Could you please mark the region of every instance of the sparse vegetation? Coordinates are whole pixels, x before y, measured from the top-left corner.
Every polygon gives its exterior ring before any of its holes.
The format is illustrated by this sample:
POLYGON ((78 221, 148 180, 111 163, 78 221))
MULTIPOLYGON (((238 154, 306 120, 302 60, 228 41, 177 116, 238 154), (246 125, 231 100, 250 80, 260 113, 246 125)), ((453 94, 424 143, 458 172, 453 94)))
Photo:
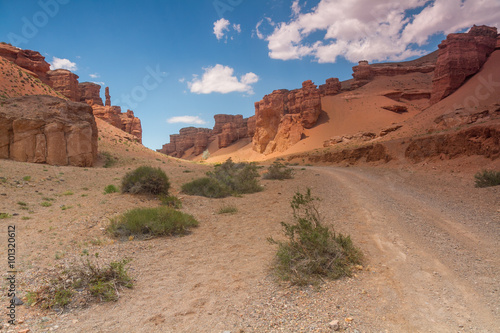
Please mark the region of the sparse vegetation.
POLYGON ((263 190, 257 180, 258 174, 256 165, 252 163, 234 163, 230 158, 222 164, 216 165, 214 171, 207 172, 207 177, 196 179, 189 183, 182 185, 182 192, 191 195, 198 195, 213 198, 220 198, 235 195, 258 192, 263 190))
POLYGON ((13 216, 8 213, 4 213, 0 212, 0 219, 6 219, 11 217, 13 216))
POLYGON ((281 222, 287 241, 277 241, 270 237, 268 242, 278 245, 278 249, 274 268, 277 276, 284 280, 298 285, 315 284, 324 278, 336 279, 345 276, 351 276, 351 266, 361 263, 362 255, 359 249, 354 246, 350 237, 330 230, 327 226, 323 226, 320 216, 315 204, 319 199, 312 196, 309 188, 305 194, 296 192, 291 202, 294 220, 293 224, 281 222))
POLYGON ((263 178, 266 179, 280 180, 289 179, 293 178, 293 171, 292 169, 287 167, 279 161, 275 161, 272 165, 270 165, 267 171, 267 173, 263 175, 263 178))
POLYGON ((158 236, 183 235, 189 233, 189 229, 198 226, 198 221, 192 216, 176 210, 170 207, 162 206, 155 208, 137 208, 128 211, 113 220, 107 230, 116 237, 125 236, 136 236, 148 238, 158 236))
POLYGON ((48 201, 43 201, 40 205, 43 207, 48 207, 52 206, 52 203, 48 201))
POLYGON ((160 200, 162 205, 170 207, 175 209, 179 209, 182 208, 182 203, 180 199, 175 196, 160 196, 160 200))
POLYGON ((476 173, 474 177, 475 177, 475 186, 481 188, 487 187, 496 186, 500 185, 500 171, 495 171, 483 170, 483 171, 476 173))
POLYGON ((170 187, 169 179, 161 168, 155 168, 148 166, 141 166, 125 175, 122 181, 122 192, 126 193, 139 194, 168 195, 168 191, 170 187))
POLYGON ((116 164, 116 159, 108 152, 101 152, 101 155, 104 160, 104 164, 103 167, 105 168, 109 168, 116 164))
POLYGON ((220 208, 217 213, 220 214, 234 214, 238 212, 238 210, 236 206, 232 205, 225 205, 221 207, 220 208))
POLYGON ((24 175, 23 180, 29 182, 31 180, 31 176, 25 176, 24 175))
POLYGON ((104 190, 104 194, 107 194, 119 192, 118 188, 115 185, 111 184, 109 185, 107 185, 104 190))
POLYGON ((36 291, 30 291, 26 293, 27 304, 32 305, 37 305, 45 309, 51 309, 58 308, 63 309, 71 303, 76 294, 79 297, 92 296, 93 299, 101 301, 116 301, 119 297, 118 291, 123 288, 133 288, 133 283, 131 278, 128 274, 126 266, 131 260, 125 259, 104 264, 99 262, 97 252, 94 256, 95 259, 91 260, 87 250, 85 261, 84 259, 80 265, 75 265, 58 273, 50 282, 45 284, 36 291))

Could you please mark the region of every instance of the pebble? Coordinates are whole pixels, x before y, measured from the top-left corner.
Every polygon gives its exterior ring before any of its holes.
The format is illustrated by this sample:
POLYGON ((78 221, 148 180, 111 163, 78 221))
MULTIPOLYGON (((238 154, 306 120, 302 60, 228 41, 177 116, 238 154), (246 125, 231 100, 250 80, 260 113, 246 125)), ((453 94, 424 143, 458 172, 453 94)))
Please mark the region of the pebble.
POLYGON ((338 320, 334 320, 330 322, 329 325, 332 329, 334 331, 338 331, 340 329, 339 322, 338 320))

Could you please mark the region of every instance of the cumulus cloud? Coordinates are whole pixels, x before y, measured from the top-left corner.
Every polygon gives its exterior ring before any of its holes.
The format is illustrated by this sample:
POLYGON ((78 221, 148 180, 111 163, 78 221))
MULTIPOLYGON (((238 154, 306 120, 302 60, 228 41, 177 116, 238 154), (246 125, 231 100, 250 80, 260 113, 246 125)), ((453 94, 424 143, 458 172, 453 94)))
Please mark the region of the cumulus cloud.
POLYGON ((52 62, 50 66, 51 70, 60 69, 66 69, 72 71, 74 71, 78 69, 76 63, 72 62, 71 61, 67 59, 63 59, 55 57, 54 56, 52 62))
POLYGON ((272 32, 266 35, 261 31, 262 19, 256 26, 257 37, 268 42, 269 56, 274 59, 289 60, 310 57, 321 63, 334 63, 339 55, 352 62, 363 60, 373 61, 400 60, 425 53, 420 47, 426 44, 430 37, 438 33, 449 33, 458 31, 476 24, 492 25, 500 27, 500 2, 496 0, 481 0, 480 6, 476 0, 402 0, 398 1, 388 0, 353 0, 349 1, 329 0, 321 0, 318 5, 305 13, 300 7, 299 1, 295 0, 291 6, 292 15, 289 21, 276 24, 272 32))
MULTIPOLYGON (((215 22, 214 23, 213 33, 219 41, 225 37, 227 42, 227 34, 231 32, 231 30, 239 34, 242 30, 241 28, 241 24, 231 24, 229 20, 222 18, 221 19, 215 22)), ((233 37, 230 38, 233 39, 233 37)))
POLYGON ((172 117, 168 119, 167 118, 167 123, 171 124, 178 123, 179 123, 202 125, 207 123, 199 117, 197 116, 175 116, 177 117, 172 117))
POLYGON ((250 94, 254 93, 253 89, 251 85, 259 81, 259 77, 254 73, 250 72, 243 75, 238 79, 238 77, 234 76, 234 69, 230 67, 218 64, 213 67, 204 68, 204 73, 200 79, 197 75, 193 75, 193 80, 187 83, 191 93, 202 94, 207 94, 215 92, 224 94, 234 92, 244 92, 250 94))

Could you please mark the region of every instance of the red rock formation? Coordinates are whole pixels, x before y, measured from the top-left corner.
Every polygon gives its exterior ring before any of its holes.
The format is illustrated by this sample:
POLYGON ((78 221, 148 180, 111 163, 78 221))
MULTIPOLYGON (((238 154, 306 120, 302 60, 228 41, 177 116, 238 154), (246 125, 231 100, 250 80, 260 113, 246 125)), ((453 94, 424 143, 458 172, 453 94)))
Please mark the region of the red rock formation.
POLYGON ((62 69, 58 69, 56 70, 52 70, 47 72, 48 78, 49 78, 50 86, 55 90, 72 101, 79 102, 80 100, 80 93, 78 80, 78 76, 68 70, 62 69))
POLYGON ((467 33, 457 33, 448 35, 446 39, 439 46, 439 53, 433 80, 433 86, 430 103, 433 104, 448 96, 455 91, 471 76, 477 73, 481 68, 495 48, 497 43, 497 28, 484 26, 475 26, 467 33))
POLYGON ((248 119, 244 119, 242 115, 225 115, 219 114, 214 116, 215 122, 213 131, 213 135, 217 135, 218 143, 219 148, 223 148, 227 147, 236 141, 243 138, 248 137, 248 124, 247 126, 248 119))
POLYGON ((109 87, 106 87, 105 90, 105 106, 111 106, 111 103, 109 91, 109 87))
POLYGON ((120 129, 122 128, 122 123, 120 115, 121 113, 121 107, 117 106, 102 106, 93 104, 92 107, 94 116, 95 116, 120 129))
POLYGON ((194 155, 198 155, 202 153, 208 146, 209 142, 209 138, 212 134, 212 130, 205 128, 186 127, 188 128, 182 128, 179 132, 179 134, 170 135, 170 143, 163 145, 162 149, 156 151, 175 157, 182 158, 185 152, 189 149, 194 147, 193 152, 194 155))
POLYGON ((25 96, 6 100, 0 107, 0 158, 26 162, 44 163, 55 165, 92 166, 97 156, 97 143, 98 133, 91 107, 86 104, 71 102, 51 96, 25 96))
POLYGON ((354 83, 352 84, 352 88, 357 88, 362 86, 379 76, 391 76, 402 75, 412 73, 429 73, 434 71, 437 57, 437 51, 415 60, 397 63, 383 63, 370 65, 367 60, 359 61, 358 65, 353 67, 353 73, 354 83))
POLYGON ((137 138, 139 143, 142 143, 142 128, 140 119, 134 116, 134 114, 132 110, 127 110, 127 112, 125 113, 120 113, 119 115, 121 123, 121 128, 124 132, 129 133, 133 135, 137 138))
POLYGON ((38 52, 30 50, 25 50, 19 49, 8 44, 0 44, 0 56, 6 58, 6 59, 31 72, 43 82, 50 85, 46 72, 50 70, 50 65, 46 62, 44 57, 38 52))
POLYGON ((296 89, 291 91, 285 90, 277 90, 270 94, 265 96, 261 101, 255 103, 255 133, 253 137, 253 149, 258 152, 268 154, 273 152, 276 146, 282 151, 296 143, 296 138, 302 136, 293 135, 289 136, 283 132, 288 128, 293 128, 294 131, 298 131, 300 127, 291 124, 296 122, 299 117, 287 118, 284 126, 280 129, 279 127, 286 114, 300 114, 300 121, 302 129, 314 127, 321 112, 321 99, 320 92, 311 80, 303 82, 301 89, 296 89), (285 138, 288 138, 288 144, 285 144, 285 138), (274 142, 269 148, 267 147, 273 140, 274 142), (275 142, 280 141, 279 145, 275 142), (278 138, 275 137, 280 133, 278 138))
POLYGON ((202 154, 207 148, 209 143, 209 139, 211 132, 207 131, 199 131, 195 136, 193 154, 197 156, 198 155, 202 154))
POLYGON ((256 127, 256 117, 254 116, 252 116, 247 119, 247 136, 251 138, 254 136, 256 127))
POLYGON ((287 114, 282 117, 277 132, 273 140, 270 141, 265 150, 263 154, 269 154, 276 151, 280 152, 284 151, 301 140, 304 131, 303 120, 300 114, 287 114))
POLYGON ((328 79, 327 79, 325 84, 319 86, 319 90, 321 97, 335 95, 339 93, 341 90, 341 84, 338 78, 330 78, 328 79))
POLYGON ((306 159, 312 163, 324 162, 329 163, 344 163, 355 164, 359 162, 389 162, 392 158, 385 146, 381 144, 375 144, 373 145, 369 145, 354 149, 346 149, 339 152, 331 151, 325 153, 321 152, 317 154, 312 154, 308 153, 289 156, 288 160, 297 159, 306 159))
POLYGON ((90 82, 83 82, 78 85, 80 93, 80 100, 81 102, 85 102, 90 105, 96 105, 103 106, 103 104, 102 100, 100 96, 100 90, 101 86, 97 84, 90 82))

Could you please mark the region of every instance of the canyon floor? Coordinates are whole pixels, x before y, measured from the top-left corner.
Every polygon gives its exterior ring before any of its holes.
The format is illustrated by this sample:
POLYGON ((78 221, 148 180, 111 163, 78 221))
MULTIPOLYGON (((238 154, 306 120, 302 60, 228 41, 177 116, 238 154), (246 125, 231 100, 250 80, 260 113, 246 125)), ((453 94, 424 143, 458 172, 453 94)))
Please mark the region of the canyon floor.
MULTIPOLYGON (((333 332, 329 323, 337 319, 343 332, 500 332, 500 187, 475 188, 473 174, 478 170, 470 166, 485 165, 498 168, 498 161, 459 159, 450 164, 426 164, 410 167, 391 163, 375 167, 295 166, 295 179, 283 181, 260 180, 265 190, 259 193, 219 200, 179 194, 181 184, 204 174, 211 166, 178 160, 153 152, 116 135, 110 127, 106 130, 101 128, 100 150, 115 156, 115 166, 103 168, 104 159, 94 168, 61 167, 0 160, 0 210, 14 216, 2 220, 1 243, 7 245, 7 225, 16 225, 17 290, 20 297, 37 287, 59 268, 81 261, 82 253, 98 253, 102 261, 130 258, 129 271, 135 282, 133 289, 122 290, 118 302, 94 304, 85 308, 70 308, 62 312, 43 310, 36 306, 18 306, 16 316, 22 323, 10 327, 4 314, 1 323, 4 332, 77 332, 333 332), (365 261, 352 278, 324 282, 320 287, 292 287, 276 280, 270 269, 277 248, 266 241, 268 237, 283 238, 280 221, 291 221, 292 213, 289 203, 294 193, 309 188, 320 199, 320 212, 325 222, 338 232, 349 234, 365 254, 365 261), (125 172, 144 164, 163 168, 171 180, 173 194, 182 199, 183 211, 195 216, 201 225, 187 236, 125 241, 117 241, 104 231, 111 219, 131 208, 159 206, 157 199, 118 193, 104 194, 104 186, 111 184, 119 185, 125 172), (234 214, 218 214, 219 207, 232 204, 239 210, 234 214), (43 208, 40 203, 50 197, 52 206, 43 208)), ((2 285, 2 304, 7 304, 5 281, 2 285)), ((3 275, 7 276, 5 259, 3 275)))

